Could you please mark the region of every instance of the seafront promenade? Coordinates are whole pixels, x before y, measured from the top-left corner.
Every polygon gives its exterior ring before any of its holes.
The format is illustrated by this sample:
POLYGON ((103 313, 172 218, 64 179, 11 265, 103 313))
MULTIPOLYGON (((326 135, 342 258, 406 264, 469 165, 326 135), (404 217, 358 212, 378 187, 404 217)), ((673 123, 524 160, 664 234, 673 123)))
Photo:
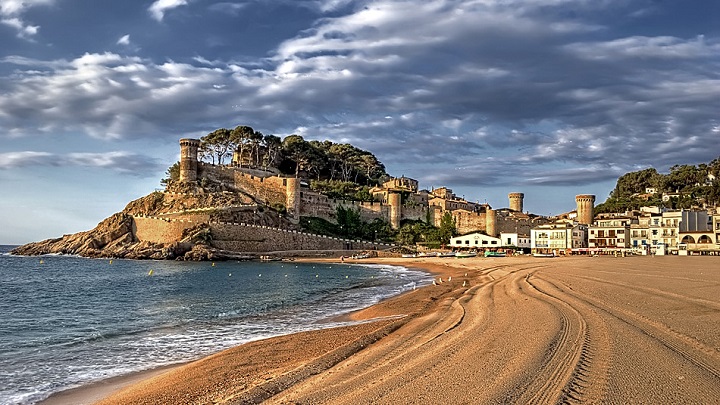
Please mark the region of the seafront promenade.
MULTIPOLYGON (((100 404, 203 403, 367 403, 548 403, 716 403, 720 398, 720 272, 717 257, 646 257, 568 257, 548 259, 525 257, 453 259, 449 258, 374 258, 373 262, 423 268, 435 274, 436 285, 420 288, 351 315, 352 320, 376 320, 347 327, 296 334, 249 343, 163 373, 114 393, 100 404)), ((79 403, 88 395, 80 388, 63 403, 79 403)))

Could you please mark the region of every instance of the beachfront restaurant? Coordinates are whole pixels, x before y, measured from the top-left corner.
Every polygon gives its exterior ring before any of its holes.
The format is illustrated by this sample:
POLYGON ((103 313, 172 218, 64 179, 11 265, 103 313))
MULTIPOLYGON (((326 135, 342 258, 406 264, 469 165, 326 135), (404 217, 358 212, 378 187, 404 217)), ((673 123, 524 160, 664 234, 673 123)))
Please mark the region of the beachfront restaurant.
POLYGON ((469 234, 450 238, 450 246, 455 250, 475 249, 479 251, 486 250, 496 250, 502 246, 502 240, 499 238, 490 236, 479 232, 469 234))

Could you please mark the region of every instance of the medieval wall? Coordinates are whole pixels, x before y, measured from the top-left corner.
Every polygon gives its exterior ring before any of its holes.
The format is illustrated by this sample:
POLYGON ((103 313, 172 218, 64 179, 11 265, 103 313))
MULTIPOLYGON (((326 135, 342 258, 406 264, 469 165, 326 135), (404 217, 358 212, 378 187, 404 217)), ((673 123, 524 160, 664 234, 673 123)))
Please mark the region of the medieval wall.
POLYGON ((371 221, 377 218, 387 218, 389 206, 376 201, 370 202, 364 202, 341 200, 336 200, 315 192, 304 190, 301 193, 300 215, 318 217, 325 219, 332 222, 336 221, 335 217, 338 206, 347 209, 352 209, 358 211, 362 220, 367 221, 371 221))
POLYGON ((199 162, 198 165, 198 179, 207 178, 217 183, 228 184, 233 184, 234 180, 234 174, 235 170, 231 167, 215 165, 199 162))
POLYGON ((545 218, 540 217, 534 218, 518 218, 498 216, 497 221, 497 232, 516 233, 520 235, 530 235, 530 229, 531 229, 537 226, 545 224, 550 221, 545 218))
MULTIPOLYGON (((340 200, 333 199, 321 194, 314 192, 305 190, 301 192, 301 205, 300 214, 303 216, 310 216, 323 218, 331 222, 335 222, 336 211, 338 207, 342 207, 358 211, 362 220, 368 222, 372 221, 379 218, 390 222, 391 208, 390 204, 382 203, 377 201, 367 202, 340 200)), ((400 219, 420 220, 425 221, 428 215, 428 208, 423 206, 400 206, 400 219)), ((431 212, 431 222, 434 217, 431 212)))
POLYGON ((286 185, 287 179, 274 176, 268 177, 260 177, 233 170, 234 176, 233 180, 235 187, 244 191, 249 194, 253 195, 256 199, 269 205, 280 204, 285 206, 287 202, 286 191, 286 185))
POLYGON ((245 224, 211 223, 212 245, 220 249, 238 252, 268 252, 282 250, 360 250, 383 249, 392 246, 384 244, 376 244, 371 242, 330 237, 283 229, 245 224))
MULTIPOLYGON (((427 219, 428 213, 429 208, 422 206, 413 206, 409 207, 404 205, 401 210, 401 219, 416 220, 424 221, 427 219)), ((433 223, 433 215, 431 212, 430 219, 431 223, 433 223)))
POLYGON ((140 241, 144 241, 156 243, 170 243, 182 240, 184 230, 197 226, 197 222, 185 220, 175 220, 152 217, 136 217, 133 217, 133 235, 140 241))
POLYGON ((459 210, 450 212, 455 220, 456 228, 459 234, 464 234, 476 231, 486 231, 486 213, 479 213, 471 211, 459 210))

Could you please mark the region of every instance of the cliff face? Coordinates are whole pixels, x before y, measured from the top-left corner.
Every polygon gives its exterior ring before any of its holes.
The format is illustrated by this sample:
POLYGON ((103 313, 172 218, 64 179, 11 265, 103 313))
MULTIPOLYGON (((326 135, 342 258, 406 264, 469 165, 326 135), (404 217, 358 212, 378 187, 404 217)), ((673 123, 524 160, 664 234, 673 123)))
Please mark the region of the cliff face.
POLYGON ((133 222, 132 216, 124 212, 115 214, 99 223, 94 229, 69 235, 54 239, 50 239, 21 246, 13 250, 12 254, 29 255, 36 255, 53 253, 78 255, 88 257, 111 257, 137 259, 172 259, 185 253, 186 249, 182 249, 179 244, 164 245, 138 241, 134 238, 132 226, 133 222))
MULTIPOLYGON (((135 237, 133 215, 141 215, 148 216, 172 209, 176 210, 199 205, 197 198, 169 198, 165 193, 153 193, 134 201, 130 202, 123 211, 112 215, 98 224, 94 229, 53 239, 30 243, 14 249, 11 253, 21 255, 62 254, 70 254, 88 257, 109 257, 135 259, 166 259, 211 260, 218 258, 216 251, 199 241, 195 242, 190 241, 183 243, 176 241, 168 243, 155 243, 139 240, 135 237)), ((202 224, 200 224, 192 232, 201 233, 202 224)), ((213 203, 212 198, 205 197, 206 202, 213 203)))

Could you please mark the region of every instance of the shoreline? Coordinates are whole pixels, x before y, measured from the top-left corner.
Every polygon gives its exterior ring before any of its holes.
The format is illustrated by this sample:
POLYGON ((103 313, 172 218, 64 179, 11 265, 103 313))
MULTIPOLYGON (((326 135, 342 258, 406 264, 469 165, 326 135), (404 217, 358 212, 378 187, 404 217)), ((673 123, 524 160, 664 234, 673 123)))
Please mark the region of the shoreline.
MULTIPOLYGON (((503 258, 377 258, 357 260, 350 263, 400 265, 433 273, 437 282, 387 299, 348 315, 349 319, 371 322, 298 333, 250 342, 154 375, 139 375, 138 381, 108 393, 97 405, 176 403, 362 403, 617 403, 714 403, 720 396, 720 335, 720 274, 716 259, 708 257, 564 257, 549 259, 511 257, 503 258)), ((82 386, 74 392, 77 404, 90 399, 82 386)))
MULTIPOLYGON (((91 382, 75 387, 62 390, 55 393, 37 403, 39 405, 89 405, 97 403, 124 389, 165 374, 170 373, 190 364, 201 361, 227 351, 233 350, 251 343, 261 342, 282 337, 292 336, 301 333, 313 333, 329 329, 345 328, 345 326, 330 328, 323 328, 277 336, 249 342, 192 360, 136 371, 91 382)), ((339 258, 302 257, 294 260, 299 262, 312 263, 332 263, 380 265, 395 265, 425 272, 435 276, 445 274, 437 269, 422 266, 391 262, 396 258, 347 259, 341 262, 339 258)), ((328 318, 323 322, 353 322, 357 324, 371 324, 377 322, 395 321, 399 315, 376 316, 372 319, 368 318, 369 310, 387 301, 396 299, 415 291, 406 291, 400 294, 385 299, 368 307, 328 318)))

